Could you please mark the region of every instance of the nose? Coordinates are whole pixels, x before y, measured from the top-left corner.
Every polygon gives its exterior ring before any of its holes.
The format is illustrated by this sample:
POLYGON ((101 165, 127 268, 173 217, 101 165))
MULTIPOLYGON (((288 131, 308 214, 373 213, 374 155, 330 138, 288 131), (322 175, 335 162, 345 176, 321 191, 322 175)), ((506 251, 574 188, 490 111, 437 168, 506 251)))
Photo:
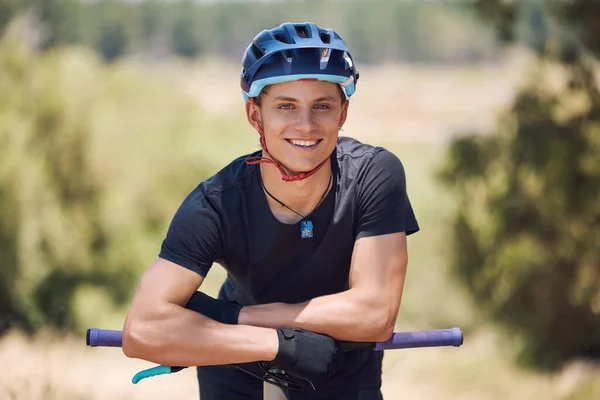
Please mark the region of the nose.
POLYGON ((310 133, 316 129, 316 125, 312 111, 309 107, 308 109, 304 109, 300 110, 297 114, 297 119, 295 125, 295 129, 303 133, 310 133))

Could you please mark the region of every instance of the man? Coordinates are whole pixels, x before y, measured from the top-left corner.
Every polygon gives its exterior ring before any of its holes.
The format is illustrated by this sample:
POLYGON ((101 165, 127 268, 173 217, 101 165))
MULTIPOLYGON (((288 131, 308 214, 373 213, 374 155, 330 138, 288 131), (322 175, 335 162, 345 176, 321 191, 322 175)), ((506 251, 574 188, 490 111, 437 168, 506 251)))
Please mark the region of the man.
POLYGON ((273 361, 287 371, 310 380, 317 389, 291 392, 292 399, 380 399, 382 353, 367 349, 341 354, 337 341, 373 342, 386 340, 392 335, 401 300, 407 263, 406 236, 419 229, 406 192, 405 174, 401 162, 389 151, 338 135, 348 114, 349 99, 355 91, 358 74, 346 44, 336 32, 311 24, 285 24, 257 35, 244 54, 241 83, 248 121, 260 134, 262 151, 238 158, 209 179, 200 183, 184 200, 171 223, 158 258, 142 277, 124 326, 123 348, 126 355, 162 364, 197 367, 201 399, 262 399, 262 382, 239 371, 217 365, 273 361), (217 300, 196 292, 214 261, 220 263, 229 273, 217 300))

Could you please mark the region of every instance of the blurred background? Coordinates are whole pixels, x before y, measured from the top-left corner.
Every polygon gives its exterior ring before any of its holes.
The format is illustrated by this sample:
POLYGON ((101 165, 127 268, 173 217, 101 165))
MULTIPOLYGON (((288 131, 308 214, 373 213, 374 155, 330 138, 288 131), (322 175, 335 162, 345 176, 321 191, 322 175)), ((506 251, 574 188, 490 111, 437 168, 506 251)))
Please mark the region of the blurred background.
MULTIPOLYGON (((206 1, 0 0, 0 366, 0 399, 197 399, 194 369, 131 384, 133 373, 152 364, 126 358, 119 349, 86 348, 84 338, 87 327, 120 329, 140 275, 155 258, 172 215, 188 191, 235 158, 258 149, 258 134, 246 123, 238 76, 243 50, 257 33, 285 22, 311 21, 338 31, 351 47, 361 75, 343 134, 389 148, 405 163, 409 194, 422 230, 409 238, 410 264, 397 330, 461 327, 466 335, 463 347, 387 351, 384 361, 384 392, 386 399, 600 399, 600 2, 595 0, 547 1, 464 0, 460 1, 206 1)), ((226 274, 217 264, 207 278, 205 289, 214 296, 226 274)))

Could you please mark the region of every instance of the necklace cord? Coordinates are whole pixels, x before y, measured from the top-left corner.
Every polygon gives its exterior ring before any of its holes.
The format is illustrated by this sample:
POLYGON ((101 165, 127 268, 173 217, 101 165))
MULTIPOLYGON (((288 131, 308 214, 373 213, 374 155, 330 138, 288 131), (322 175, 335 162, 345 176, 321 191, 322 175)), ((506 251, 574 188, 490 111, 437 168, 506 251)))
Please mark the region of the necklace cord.
POLYGON ((325 191, 317 204, 310 213, 305 216, 299 213, 275 197, 268 191, 263 182, 262 177, 260 177, 260 182, 263 189, 267 194, 270 197, 279 204, 284 207, 293 212, 302 218, 302 220, 307 220, 323 201, 330 189, 332 184, 333 178, 333 174, 331 174, 329 180, 328 185, 325 191))

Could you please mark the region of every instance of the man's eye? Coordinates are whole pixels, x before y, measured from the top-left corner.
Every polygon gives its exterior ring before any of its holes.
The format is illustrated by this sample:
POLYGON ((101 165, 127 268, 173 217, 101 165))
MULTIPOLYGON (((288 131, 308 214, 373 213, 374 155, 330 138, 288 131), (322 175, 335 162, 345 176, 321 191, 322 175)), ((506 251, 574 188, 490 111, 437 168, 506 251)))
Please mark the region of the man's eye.
POLYGON ((325 110, 330 108, 329 105, 325 104, 319 104, 315 105, 315 108, 322 110, 325 110))
POLYGON ((278 107, 280 109, 288 110, 293 109, 293 106, 290 104, 283 104, 278 107))

